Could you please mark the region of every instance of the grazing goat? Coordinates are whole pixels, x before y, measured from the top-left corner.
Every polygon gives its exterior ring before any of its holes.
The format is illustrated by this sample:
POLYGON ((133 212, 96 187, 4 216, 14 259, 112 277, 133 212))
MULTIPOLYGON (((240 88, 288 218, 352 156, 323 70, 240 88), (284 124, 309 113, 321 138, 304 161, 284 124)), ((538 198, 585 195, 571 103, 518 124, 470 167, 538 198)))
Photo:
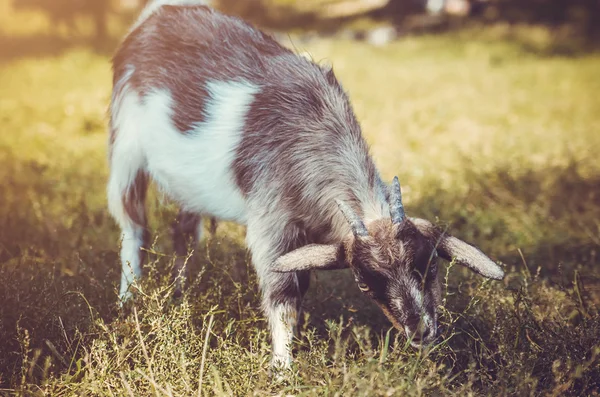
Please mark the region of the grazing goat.
POLYGON ((504 271, 476 248, 437 230, 429 221, 405 217, 397 177, 388 187, 379 176, 347 96, 330 67, 322 67, 282 47, 275 40, 237 18, 224 15, 208 7, 186 1, 162 6, 159 0, 133 28, 114 57, 114 84, 110 110, 110 175, 107 191, 110 211, 122 229, 122 272, 120 297, 127 299, 133 278, 141 276, 141 248, 148 244, 144 203, 149 178, 182 207, 176 229, 176 251, 179 256, 186 255, 184 240, 200 232, 202 214, 247 225, 246 240, 262 291, 262 306, 270 324, 274 365, 290 366, 290 349, 302 298, 309 285, 309 270, 350 268, 361 291, 376 302, 396 327, 404 330, 415 347, 433 342, 437 333, 437 307, 440 303, 440 285, 437 278, 436 254, 448 260, 453 259, 488 278, 501 279, 504 271))

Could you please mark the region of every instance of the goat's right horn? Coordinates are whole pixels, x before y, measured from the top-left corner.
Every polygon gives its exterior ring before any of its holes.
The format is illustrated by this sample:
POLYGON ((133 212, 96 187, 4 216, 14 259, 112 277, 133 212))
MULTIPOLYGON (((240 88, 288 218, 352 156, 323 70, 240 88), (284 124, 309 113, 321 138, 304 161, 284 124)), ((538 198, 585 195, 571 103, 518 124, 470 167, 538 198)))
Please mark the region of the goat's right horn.
POLYGON ((336 203, 350 225, 354 236, 359 237, 364 237, 368 236, 368 232, 363 222, 357 214, 353 210, 351 207, 342 201, 336 199, 336 203))
POLYGON ((400 184, 397 176, 395 176, 392 183, 391 188, 389 200, 390 212, 391 219, 393 224, 397 224, 402 222, 405 217, 405 213, 404 208, 402 202, 402 198, 400 184))

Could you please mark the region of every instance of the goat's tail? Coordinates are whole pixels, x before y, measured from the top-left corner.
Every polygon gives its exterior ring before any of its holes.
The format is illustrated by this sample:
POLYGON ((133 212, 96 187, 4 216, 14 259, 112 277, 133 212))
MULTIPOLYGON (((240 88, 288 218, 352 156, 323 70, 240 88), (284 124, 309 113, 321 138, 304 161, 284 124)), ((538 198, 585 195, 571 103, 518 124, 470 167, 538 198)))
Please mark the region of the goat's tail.
POLYGON ((210 6, 213 1, 207 0, 150 0, 143 9, 135 22, 130 29, 130 32, 134 30, 138 27, 161 7, 165 5, 179 6, 201 5, 210 6))

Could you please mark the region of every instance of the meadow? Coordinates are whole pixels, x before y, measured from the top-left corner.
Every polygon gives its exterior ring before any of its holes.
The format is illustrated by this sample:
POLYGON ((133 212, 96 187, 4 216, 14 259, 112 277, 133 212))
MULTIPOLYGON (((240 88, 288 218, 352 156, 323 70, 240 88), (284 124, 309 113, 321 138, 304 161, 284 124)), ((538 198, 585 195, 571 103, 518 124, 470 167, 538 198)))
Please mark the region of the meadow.
POLYGON ((106 210, 106 111, 111 89, 110 55, 115 43, 99 47, 50 35, 49 22, 40 14, 13 15, 5 1, 0 6, 0 292, 0 395, 39 396, 167 396, 216 395, 381 396, 460 395, 600 395, 600 386, 600 64, 600 54, 557 51, 555 37, 546 28, 502 25, 469 27, 445 34, 408 36, 382 47, 336 37, 290 44, 321 62, 331 63, 350 96, 375 159, 386 181, 399 175, 408 214, 433 220, 503 263, 507 274, 503 282, 488 281, 457 265, 445 263, 441 275, 443 283, 442 334, 440 344, 420 351, 408 346, 403 333, 395 331, 379 310, 362 296, 348 271, 314 272, 305 304, 301 332, 294 346, 295 368, 284 381, 274 382, 269 375, 269 343, 265 320, 259 311, 259 292, 244 241, 244 228, 223 222, 195 251, 190 260, 192 280, 182 299, 174 301, 169 276, 174 261, 169 229, 178 209, 158 192, 149 199, 153 244, 146 254, 145 276, 135 300, 123 309, 117 305, 119 231, 106 210))

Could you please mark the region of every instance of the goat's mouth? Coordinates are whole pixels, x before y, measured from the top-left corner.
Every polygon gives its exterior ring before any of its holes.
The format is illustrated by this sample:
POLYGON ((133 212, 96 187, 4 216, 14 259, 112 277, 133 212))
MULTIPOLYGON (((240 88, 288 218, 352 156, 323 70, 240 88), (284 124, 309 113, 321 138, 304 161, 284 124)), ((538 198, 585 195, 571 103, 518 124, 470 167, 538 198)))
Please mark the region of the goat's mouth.
POLYGON ((426 347, 430 345, 432 341, 428 342, 418 338, 416 335, 415 335, 407 337, 410 339, 410 344, 413 348, 417 348, 417 349, 426 347))
POLYGON ((389 307, 379 304, 385 314, 392 323, 396 329, 400 331, 404 329, 405 334, 411 345, 415 348, 420 348, 425 347, 433 343, 438 337, 437 319, 432 319, 430 316, 424 315, 420 322, 417 323, 417 329, 413 330, 408 326, 402 324, 396 316, 392 315, 392 312, 389 307))
POLYGON ((411 346, 415 348, 423 348, 428 346, 434 343, 437 338, 437 333, 435 329, 425 328, 416 332, 411 331, 408 327, 405 327, 405 332, 407 337, 410 342, 411 346))

